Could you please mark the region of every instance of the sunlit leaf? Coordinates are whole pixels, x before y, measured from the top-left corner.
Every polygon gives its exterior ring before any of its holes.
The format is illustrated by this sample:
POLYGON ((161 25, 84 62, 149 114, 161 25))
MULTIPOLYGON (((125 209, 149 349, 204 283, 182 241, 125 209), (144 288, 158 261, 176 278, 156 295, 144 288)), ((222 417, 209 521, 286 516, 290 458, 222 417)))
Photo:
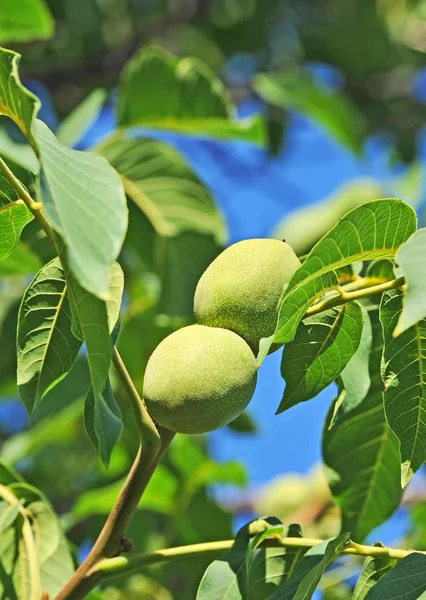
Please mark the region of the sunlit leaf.
POLYGON ((29 414, 41 402, 44 395, 51 385, 68 373, 78 353, 81 343, 71 332, 71 315, 66 279, 60 261, 56 258, 41 269, 26 291, 19 310, 17 347, 18 365, 17 379, 20 396, 29 414))
POLYGON ((308 318, 301 323, 293 341, 285 345, 281 365, 281 374, 286 382, 283 398, 277 410, 277 414, 301 402, 307 401, 318 394, 337 378, 356 351, 360 342, 363 326, 363 315, 359 303, 351 303, 337 308, 333 308, 308 318))
POLYGON ((6 204, 0 205, 0 261, 6 258, 11 254, 19 240, 23 229, 33 218, 32 214, 27 208, 23 201, 20 200, 6 204))
POLYGON ((404 276, 406 281, 407 288, 404 296, 403 305, 403 309, 396 326, 395 335, 399 335, 413 325, 426 317, 426 228, 422 228, 415 232, 399 249, 395 257, 395 260, 398 266, 397 272, 398 276, 404 276))
MULTIPOLYGON (((339 221, 337 225, 318 242, 291 280, 285 292, 281 306, 277 327, 273 341, 285 343, 293 339, 299 324, 309 306, 325 292, 337 287, 337 277, 334 270, 354 262, 379 258, 393 258, 398 248, 416 230, 416 215, 412 208, 398 199, 384 199, 366 203, 351 211, 339 221)), ((264 356, 272 339, 262 343, 264 356)))
POLYGON ((100 298, 106 299, 109 287, 109 268, 120 252, 127 226, 127 209, 124 191, 118 176, 103 157, 73 150, 61 145, 45 124, 36 120, 36 133, 40 151, 42 169, 40 175, 40 197, 46 214, 55 229, 61 236, 66 245, 67 257, 72 272, 81 286, 100 298))
POLYGON ((342 144, 358 154, 361 153, 365 132, 365 122, 363 116, 349 99, 338 93, 330 91, 316 83, 312 78, 302 71, 265 74, 258 74, 255 78, 253 84, 255 90, 261 97, 271 104, 301 113, 314 120, 342 144))
MULTIPOLYGON (((391 430, 385 418, 382 395, 383 387, 380 371, 383 343, 383 337, 377 311, 372 311, 370 315, 373 337, 369 368, 371 383, 365 398, 353 406, 346 407, 346 389, 342 390, 329 412, 323 432, 323 460, 326 466, 331 489, 342 516, 342 531, 350 531, 353 539, 359 542, 373 529, 390 517, 399 504, 402 492, 400 484, 400 460, 398 440, 391 430)), ((353 401, 353 392, 348 388, 349 403, 353 401)), ((349 386, 351 380, 345 380, 349 386)))
POLYGON ((298 255, 302 255, 308 252, 347 212, 363 203, 382 197, 383 192, 379 182, 373 179, 357 178, 346 182, 325 198, 321 200, 293 210, 284 216, 282 220, 275 226, 273 233, 274 238, 286 240, 298 255))
POLYGON ((20 55, 10 50, 0 48, 0 113, 12 119, 16 124, 28 140, 31 146, 36 149, 36 143, 33 136, 32 129, 35 116, 40 106, 40 101, 21 84, 18 72, 18 68, 20 55))
POLYGON ((421 321, 407 329, 397 337, 392 336, 403 309, 403 292, 395 290, 384 293, 380 307, 380 318, 383 326, 384 344, 382 367, 382 375, 384 383, 384 403, 386 416, 390 426, 400 441, 401 466, 402 470, 401 479, 404 488, 413 475, 422 465, 426 460, 426 400, 424 392, 426 383, 426 363, 424 359, 426 348, 426 320, 421 321))
POLYGON ((60 124, 56 132, 57 139, 62 144, 69 147, 73 147, 83 138, 85 134, 98 117, 101 109, 105 102, 107 95, 106 89, 96 89, 91 92, 60 124))
POLYGON ((51 15, 44 0, 19 0, 19 3, 14 0, 2 0, 0 16, 0 42, 30 42, 36 40, 45 40, 52 37, 54 29, 54 23, 51 15))
POLYGON ((256 117, 241 121, 232 121, 232 105, 226 89, 220 80, 208 67, 196 58, 177 59, 160 47, 149 47, 141 50, 129 61, 122 75, 118 96, 118 125, 123 126, 143 126, 156 129, 162 129, 221 139, 242 139, 260 144, 264 142, 265 135, 262 118, 256 117))
POLYGON ((44 591, 54 598, 73 574, 74 568, 72 558, 54 511, 44 496, 35 488, 19 481, 7 483, 7 487, 0 489, 1 500, 13 507, 17 506, 20 518, 9 523, 2 533, 2 543, 0 547, 0 566, 2 573, 0 580, 0 590, 6 598, 19 598, 19 600, 32 600, 36 594, 41 597, 41 592, 44 591))

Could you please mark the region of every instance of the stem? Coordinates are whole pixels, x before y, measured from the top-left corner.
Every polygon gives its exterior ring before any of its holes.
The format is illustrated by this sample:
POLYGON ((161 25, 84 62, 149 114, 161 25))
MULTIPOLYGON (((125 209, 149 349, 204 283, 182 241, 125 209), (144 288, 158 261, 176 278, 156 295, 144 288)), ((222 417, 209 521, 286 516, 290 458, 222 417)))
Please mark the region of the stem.
POLYGON ((56 246, 55 238, 53 230, 49 222, 42 211, 42 205, 39 203, 34 201, 28 191, 10 169, 0 156, 0 172, 16 192, 19 199, 23 200, 27 207, 31 212, 47 235, 56 246))
MULTIPOLYGON (((198 555, 213 554, 229 551, 234 546, 234 540, 221 541, 196 544, 160 550, 150 553, 128 556, 121 556, 104 560, 98 563, 96 573, 102 573, 103 577, 113 577, 129 573, 144 566, 191 557, 198 555)), ((350 542, 340 553, 361 556, 384 557, 399 560, 414 552, 420 552, 416 550, 395 549, 387 547, 371 546, 350 542)), ((309 549, 321 543, 322 539, 283 537, 272 537, 265 540, 260 546, 265 547, 280 547, 309 549)), ((423 550, 421 554, 426 554, 423 550)))
POLYGON ((114 347, 113 350, 112 360, 118 375, 131 401, 134 412, 139 433, 141 439, 149 440, 154 444, 160 447, 160 437, 157 429, 147 410, 143 401, 139 395, 135 386, 116 347, 114 347))
POLYGON ((405 283, 404 277, 399 277, 399 278, 377 285, 359 289, 352 292, 346 292, 340 287, 339 294, 316 304, 310 307, 305 314, 304 318, 315 315, 336 306, 339 306, 351 302, 351 301, 367 297, 393 289, 402 287, 405 283))
POLYGON ((149 442, 145 446, 141 446, 117 500, 107 519, 101 532, 89 554, 65 586, 56 597, 56 600, 80 600, 85 597, 88 592, 96 586, 102 578, 102 573, 97 571, 96 565, 105 558, 116 557, 122 550, 122 543, 125 532, 138 506, 140 499, 164 453, 172 440, 175 434, 167 430, 161 430, 161 445, 159 449, 157 445, 149 442))

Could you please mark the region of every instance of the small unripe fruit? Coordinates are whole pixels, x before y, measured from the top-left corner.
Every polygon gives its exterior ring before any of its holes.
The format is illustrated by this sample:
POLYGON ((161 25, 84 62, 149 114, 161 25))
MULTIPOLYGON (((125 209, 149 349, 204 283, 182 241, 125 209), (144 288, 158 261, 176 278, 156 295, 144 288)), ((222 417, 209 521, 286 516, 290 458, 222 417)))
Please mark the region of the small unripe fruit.
POLYGON ((255 359, 249 347, 243 339, 234 333, 225 329, 192 325, 178 330, 163 340, 152 354, 148 362, 144 378, 143 393, 146 405, 151 416, 161 425, 175 432, 189 434, 204 433, 222 427, 237 417, 245 408, 251 399, 256 385, 257 371, 255 359))
POLYGON ((226 328, 240 335, 249 345, 254 353, 258 353, 260 339, 272 335, 275 330, 278 313, 278 306, 284 287, 301 264, 291 247, 283 241, 272 239, 252 239, 239 242, 227 248, 211 263, 199 280, 194 297, 194 310, 198 324, 226 328))

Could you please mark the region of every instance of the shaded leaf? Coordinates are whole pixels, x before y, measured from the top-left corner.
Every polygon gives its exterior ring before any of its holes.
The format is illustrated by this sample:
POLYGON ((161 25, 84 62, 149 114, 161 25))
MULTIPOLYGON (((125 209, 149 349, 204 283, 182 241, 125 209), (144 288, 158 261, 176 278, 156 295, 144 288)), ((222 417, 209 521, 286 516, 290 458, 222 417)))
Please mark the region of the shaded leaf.
POLYGON ((71 306, 74 316, 74 325, 78 322, 78 332, 74 326, 73 332, 80 334, 85 344, 93 393, 97 395, 101 394, 105 386, 112 357, 112 343, 109 330, 107 308, 106 303, 82 288, 73 277, 67 273, 67 282, 71 306))
POLYGON ((285 343, 293 339, 299 324, 309 306, 325 292, 337 287, 337 278, 334 270, 354 262, 379 258, 393 258, 398 248, 416 230, 416 215, 412 208, 397 199, 383 199, 364 204, 347 213, 330 232, 319 241, 290 281, 284 295, 279 314, 277 327, 273 341, 285 343))
POLYGON ((397 337, 392 336, 403 309, 403 292, 395 290, 383 294, 380 309, 380 318, 383 326, 384 344, 382 367, 382 374, 384 385, 384 391, 383 396, 386 416, 390 426, 400 441, 401 467, 401 483, 404 488, 413 475, 422 465, 426 460, 426 400, 425 396, 426 374, 426 363, 424 356, 426 349, 426 320, 423 320, 407 329, 397 337))
POLYGON ((0 205, 0 261, 8 257, 14 249, 19 240, 23 229, 33 218, 32 214, 27 208, 23 201, 16 201, 8 204, 0 205))
MULTIPOLYGON (((392 569, 395 562, 385 557, 375 557, 371 556, 366 558, 364 562, 363 567, 353 592, 352 600, 364 600, 370 589, 386 574, 392 569)), ((382 547, 384 546, 380 543, 376 543, 375 546, 382 547)))
POLYGON ((3 277, 27 277, 38 272, 42 266, 40 259, 27 245, 21 241, 15 247, 8 257, 0 262, 0 275, 3 277))
MULTIPOLYGON (((173 514, 175 507, 176 497, 179 491, 179 484, 177 479, 169 469, 160 464, 156 469, 138 505, 141 508, 162 514, 173 514)), ((83 492, 78 498, 72 509, 73 515, 78 519, 84 519, 92 515, 108 515, 115 502, 124 483, 124 479, 109 485, 83 492)))
POLYGON ((262 144, 265 138, 263 120, 259 117, 233 122, 231 101, 223 84, 207 66, 196 58, 177 59, 160 47, 149 47, 141 50, 128 62, 122 74, 118 96, 118 126, 145 126, 156 129, 163 129, 222 139, 242 139, 262 144))
POLYGON ((301 71, 266 74, 258 74, 255 78, 253 84, 255 91, 270 104, 296 111, 313 119, 337 140, 355 153, 360 154, 362 150, 366 126, 363 116, 352 102, 344 96, 319 85, 306 73, 301 71))
POLYGON ((59 259, 56 258, 41 269, 26 291, 19 310, 17 348, 18 366, 17 379, 20 396, 29 414, 38 406, 47 390, 67 374, 73 364, 82 343, 71 332, 71 313, 69 300, 67 294, 67 285, 65 275, 59 259))
MULTIPOLYGON (((274 548, 261 548, 257 550, 249 573, 250 581, 250 587, 248 593, 248 600, 256 600, 260 598, 270 598, 278 586, 280 585, 290 577, 301 559, 306 552, 305 548, 274 548)), ((303 533, 300 526, 292 523, 284 533, 285 537, 303 537, 303 533)))
POLYGON ((403 301, 403 308, 395 329, 394 335, 399 335, 413 325, 426 317, 426 227, 416 231, 399 249, 395 257, 395 260, 398 266, 397 272, 398 276, 404 276, 406 281, 407 286, 403 301))
POLYGON ((89 438, 100 457, 105 467, 108 468, 110 458, 112 451, 122 432, 123 427, 121 411, 114 397, 110 382, 108 379, 102 394, 95 397, 91 387, 86 397, 84 413, 84 425, 89 438))
POLYGON ((426 556, 418 553, 412 553, 403 559, 397 562, 396 566, 388 573, 383 576, 377 584, 372 587, 366 597, 366 600, 423 600, 426 596, 426 556))
POLYGON ((0 115, 2 114, 13 120, 28 140, 33 149, 37 147, 32 131, 35 116, 40 106, 40 101, 21 84, 18 72, 18 68, 20 55, 10 50, 0 48, 0 115))
POLYGON ((382 395, 383 385, 380 374, 380 366, 383 344, 383 338, 377 310, 370 313, 373 337, 369 371, 371 380, 370 388, 365 398, 352 409, 345 409, 346 390, 343 390, 330 409, 323 432, 322 450, 324 463, 328 468, 327 472, 331 489, 342 516, 342 531, 350 531, 352 539, 360 541, 373 529, 389 518, 398 506, 401 498, 399 445, 385 418, 382 395))
POLYGON ((72 150, 61 145, 45 124, 36 120, 36 133, 41 155, 40 195, 46 214, 55 229, 61 236, 66 246, 66 254, 72 272, 81 286, 100 298, 107 299, 110 267, 120 252, 127 226, 127 209, 124 191, 118 176, 104 158, 87 153, 72 150))
POLYGON ((102 153, 122 177, 125 191, 139 209, 144 212, 157 234, 163 236, 173 236, 184 231, 195 231, 214 234, 220 242, 224 239, 224 223, 208 190, 191 170, 177 151, 162 142, 139 138, 118 140, 102 147, 102 153))
POLYGON ((343 412, 348 412, 357 406, 366 396, 370 387, 371 382, 369 369, 372 344, 372 329, 371 322, 368 311, 362 308, 364 322, 360 342, 357 350, 341 373, 340 375, 345 392, 345 398, 342 406, 343 412))
POLYGON ((363 326, 363 315, 360 305, 354 302, 313 316, 306 319, 300 324, 293 341, 285 345, 281 365, 281 374, 286 382, 283 398, 277 410, 277 414, 301 402, 307 401, 318 394, 337 378, 356 351, 360 342, 363 326))
POLYGON ((103 89, 95 89, 61 122, 56 132, 57 139, 62 144, 69 147, 74 147, 84 136, 90 127, 96 120, 107 97, 107 92, 103 89))
POLYGON ((45 40, 52 37, 54 30, 54 22, 44 0, 20 0, 18 3, 13 0, 2 0, 2 9, 0 13, 0 42, 30 42, 36 40, 45 40))
POLYGON ((349 534, 344 533, 332 540, 322 542, 309 550, 303 557, 290 578, 271 596, 271 600, 309 600, 316 588, 326 568, 334 559, 349 541, 349 534))
MULTIPOLYGON (((251 581, 250 575, 255 557, 254 552, 264 539, 272 535, 281 535, 284 529, 282 523, 274 517, 269 517, 251 523, 245 526, 237 533, 233 547, 225 557, 211 563, 204 574, 199 586, 197 594, 197 600, 233 600, 242 600, 249 597, 250 589, 256 582, 251 581), (254 537, 250 536, 255 533, 254 537)), ((286 563, 283 561, 283 571, 286 563)))

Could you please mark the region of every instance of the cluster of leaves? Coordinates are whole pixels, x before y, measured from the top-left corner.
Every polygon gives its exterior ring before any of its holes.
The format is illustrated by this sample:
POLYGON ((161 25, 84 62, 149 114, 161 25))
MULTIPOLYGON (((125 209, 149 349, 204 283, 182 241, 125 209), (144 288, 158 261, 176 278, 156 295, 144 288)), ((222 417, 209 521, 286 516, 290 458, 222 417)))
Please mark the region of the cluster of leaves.
POLYGON ((88 79, 95 85, 115 85, 114 72, 130 48, 137 47, 140 39, 159 42, 183 55, 196 55, 217 72, 231 60, 228 77, 231 86, 236 85, 245 97, 260 97, 267 107, 271 149, 279 147, 288 111, 295 110, 313 119, 347 148, 361 154, 366 135, 384 130, 391 133, 397 144, 399 152, 407 161, 413 159, 417 134, 425 119, 425 106, 408 93, 419 67, 423 69, 425 48, 418 34, 424 23, 424 2, 365 0, 350 0, 337 6, 333 0, 327 0, 314 8, 309 0, 187 0, 183 9, 169 0, 130 3, 125 0, 111 0, 101 6, 94 0, 74 0, 72 11, 65 0, 24 0, 17 11, 12 1, 8 0, 0 20, 0 42, 6 43, 45 40, 27 66, 28 75, 45 81, 55 90, 58 103, 67 108, 81 98, 82 88, 87 92, 88 79), (330 65, 337 74, 337 89, 331 90, 317 81, 310 70, 311 64, 330 65), (76 85, 70 96, 61 91, 61 83, 72 78, 76 85), (53 33, 52 14, 56 22, 61 43, 48 42, 53 33), (233 76, 233 58, 240 67, 237 76, 233 76))
MULTIPOLYGON (((220 138, 264 142, 262 121, 233 122, 231 103, 220 81, 201 63, 192 59, 177 60, 157 47, 137 53, 121 75, 117 105, 117 130, 90 154, 72 150, 64 142, 75 144, 99 102, 93 98, 54 133, 37 118, 38 100, 21 85, 18 74, 18 54, 0 49, 0 113, 9 118, 26 138, 25 145, 8 136, 1 139, 1 152, 9 160, 0 177, 0 253, 2 274, 26 277, 41 267, 26 289, 18 310, 15 306, 21 287, 6 310, 0 335, 7 335, 13 309, 17 320, 17 382, 19 393, 37 431, 43 431, 44 417, 75 410, 73 402, 84 395, 84 422, 88 437, 106 467, 112 460, 112 452, 123 432, 123 414, 116 400, 118 386, 109 373, 114 344, 120 346, 136 383, 142 376, 145 359, 163 336, 191 319, 191 300, 198 277, 223 244, 225 235, 222 219, 209 193, 176 152, 164 144, 141 136, 141 128, 162 129, 220 138), (34 213, 55 245, 50 253, 34 227, 34 213), (141 341, 144 323, 163 315, 151 339, 141 341), (20 187, 12 187, 6 174, 9 167, 20 187), (42 205, 43 214, 28 196, 28 189, 42 205), (123 295, 125 276, 127 300, 123 295)), ((228 557, 209 566, 198 589, 198 598, 310 598, 324 570, 352 539, 358 542, 393 513, 410 478, 426 461, 423 395, 426 304, 424 285, 425 229, 418 229, 414 209, 397 199, 384 199, 364 204, 351 211, 316 244, 284 292, 275 335, 261 344, 260 361, 272 343, 286 343, 281 366, 286 388, 278 413, 311 399, 335 380, 340 388, 324 427, 323 454, 333 495, 342 513, 342 534, 307 551, 261 547, 266 537, 301 537, 300 527, 285 527, 275 519, 263 520, 260 531, 248 526, 240 532, 228 557), (373 283, 390 287, 382 296, 363 298, 360 289, 373 283), (358 287, 359 302, 351 300, 358 287)), ((60 531, 44 497, 5 467, 0 483, 3 505, 0 528, 12 541, 0 558, 18 597, 29 598, 27 588, 55 593, 69 578, 72 562, 61 533, 52 542, 37 537, 47 521, 46 531, 60 531), (63 568, 50 583, 53 560, 64 552, 63 568)), ((245 483, 238 465, 215 465, 193 442, 180 440, 171 449, 168 466, 157 469, 140 506, 163 515, 180 514, 180 534, 188 544, 204 531, 193 515, 183 515, 189 501, 195 499, 203 509, 212 508, 202 486, 214 482, 245 483), (178 493, 181 480, 185 480, 186 494, 178 493)), ((355 598, 393 598, 395 580, 399 582, 398 592, 414 600, 424 591, 424 556, 414 553, 393 566, 368 558, 355 592, 355 598)), ((95 488, 80 496, 71 511, 70 527, 89 517, 108 513, 121 483, 122 465, 101 492, 95 488)), ((13 389, 14 360, 7 357, 0 363, 2 394, 13 389)), ((210 539, 218 536, 223 513, 213 507, 210 539)), ((61 436, 56 415, 50 436, 61 436)))

